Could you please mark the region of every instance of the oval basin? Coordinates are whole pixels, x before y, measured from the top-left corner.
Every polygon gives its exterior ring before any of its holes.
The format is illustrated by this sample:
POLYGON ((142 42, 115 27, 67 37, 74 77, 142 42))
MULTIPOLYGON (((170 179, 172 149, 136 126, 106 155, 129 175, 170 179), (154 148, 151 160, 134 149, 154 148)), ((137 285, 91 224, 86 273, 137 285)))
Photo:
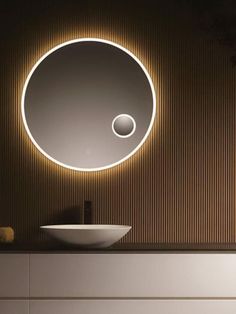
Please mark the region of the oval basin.
POLYGON ((121 225, 104 225, 94 224, 82 225, 79 224, 75 225, 51 225, 41 226, 40 228, 44 230, 49 234, 55 238, 65 243, 78 246, 89 248, 105 248, 110 246, 121 239, 123 237, 131 230, 131 226, 121 225))

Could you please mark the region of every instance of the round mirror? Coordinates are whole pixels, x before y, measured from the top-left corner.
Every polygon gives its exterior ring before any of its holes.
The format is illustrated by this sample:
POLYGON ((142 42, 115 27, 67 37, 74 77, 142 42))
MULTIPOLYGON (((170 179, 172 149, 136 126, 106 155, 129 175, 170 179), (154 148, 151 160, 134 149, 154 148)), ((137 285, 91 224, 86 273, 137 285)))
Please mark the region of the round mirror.
POLYGON ((22 96, 22 116, 26 130, 32 141, 41 153, 51 160, 65 167, 82 171, 102 170, 116 165, 124 161, 136 152, 144 142, 149 134, 154 121, 156 108, 154 87, 149 74, 141 62, 128 50, 114 43, 104 40, 87 38, 66 42, 54 48, 44 55, 35 65, 29 74, 25 83, 22 96))

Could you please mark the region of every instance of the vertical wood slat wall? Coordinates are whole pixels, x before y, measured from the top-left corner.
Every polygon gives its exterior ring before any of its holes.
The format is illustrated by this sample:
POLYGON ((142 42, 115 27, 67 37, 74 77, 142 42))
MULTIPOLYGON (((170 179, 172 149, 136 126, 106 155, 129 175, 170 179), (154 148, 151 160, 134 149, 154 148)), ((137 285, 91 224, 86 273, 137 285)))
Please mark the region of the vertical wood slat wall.
POLYGON ((83 15, 75 16, 59 14, 54 20, 48 12, 43 24, 35 22, 31 29, 24 30, 12 45, 9 41, 6 45, 5 58, 1 74, 1 156, 0 225, 11 225, 15 228, 17 241, 41 241, 45 239, 38 229, 40 225, 54 222, 56 218, 62 216, 69 207, 83 204, 84 199, 93 200, 94 222, 99 223, 130 224, 134 228, 123 241, 138 243, 230 243, 235 242, 235 139, 235 73, 224 50, 212 39, 198 36, 182 22, 172 19, 171 24, 166 15, 157 12, 155 18, 139 21, 112 11, 110 15, 101 9, 92 9, 83 15), (51 48, 65 41, 81 37, 96 37, 111 40, 122 45, 133 52, 145 65, 153 79, 157 95, 157 115, 151 135, 141 149, 127 161, 117 167, 99 172, 85 173, 68 170, 54 164, 39 153, 30 141, 23 127, 20 108, 22 87, 29 71, 38 58, 51 48))

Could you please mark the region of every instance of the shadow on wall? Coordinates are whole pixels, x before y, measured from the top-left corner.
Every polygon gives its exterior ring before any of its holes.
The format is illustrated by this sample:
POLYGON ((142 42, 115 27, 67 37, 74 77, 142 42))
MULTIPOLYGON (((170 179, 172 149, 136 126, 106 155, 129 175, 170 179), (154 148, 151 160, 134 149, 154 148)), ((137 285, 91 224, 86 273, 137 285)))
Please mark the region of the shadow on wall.
POLYGON ((55 214, 52 219, 51 218, 49 222, 48 220, 48 224, 77 224, 82 223, 81 209, 80 206, 76 205, 75 206, 71 206, 63 208, 60 212, 55 213, 55 214))
MULTIPOLYGON (((60 212, 55 212, 52 217, 48 218, 45 222, 44 220, 41 225, 48 225, 69 224, 79 224, 83 223, 83 219, 81 207, 78 205, 72 205, 74 206, 69 206, 61 209, 60 212)), ((35 235, 34 242, 42 242, 41 237, 43 238, 43 242, 45 242, 52 245, 54 243, 59 245, 60 243, 59 242, 48 235, 42 230, 41 229, 40 234, 36 233, 35 235)))

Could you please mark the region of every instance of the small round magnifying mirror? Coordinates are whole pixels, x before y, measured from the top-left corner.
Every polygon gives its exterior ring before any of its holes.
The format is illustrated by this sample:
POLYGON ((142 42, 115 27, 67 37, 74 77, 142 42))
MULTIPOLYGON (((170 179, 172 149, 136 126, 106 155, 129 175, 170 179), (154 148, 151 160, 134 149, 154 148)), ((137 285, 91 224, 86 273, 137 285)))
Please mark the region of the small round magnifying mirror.
POLYGON ((129 115, 125 114, 121 114, 114 118, 113 122, 112 123, 112 129, 115 135, 119 136, 117 137, 125 138, 129 137, 134 133, 136 128, 136 124, 134 118, 129 115))

